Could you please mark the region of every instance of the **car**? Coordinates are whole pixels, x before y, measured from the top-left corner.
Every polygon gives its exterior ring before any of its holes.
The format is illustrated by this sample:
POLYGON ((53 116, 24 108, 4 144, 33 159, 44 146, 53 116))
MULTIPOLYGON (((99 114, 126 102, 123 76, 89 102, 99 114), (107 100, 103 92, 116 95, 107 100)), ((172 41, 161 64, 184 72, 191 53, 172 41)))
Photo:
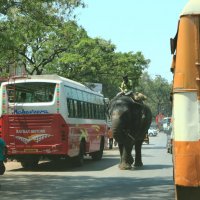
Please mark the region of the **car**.
POLYGON ((152 127, 150 127, 148 131, 148 136, 157 136, 158 132, 158 130, 156 128, 152 127))
POLYGON ((164 119, 163 117, 162 124, 162 128, 165 133, 168 133, 171 125, 171 117, 165 117, 164 119))

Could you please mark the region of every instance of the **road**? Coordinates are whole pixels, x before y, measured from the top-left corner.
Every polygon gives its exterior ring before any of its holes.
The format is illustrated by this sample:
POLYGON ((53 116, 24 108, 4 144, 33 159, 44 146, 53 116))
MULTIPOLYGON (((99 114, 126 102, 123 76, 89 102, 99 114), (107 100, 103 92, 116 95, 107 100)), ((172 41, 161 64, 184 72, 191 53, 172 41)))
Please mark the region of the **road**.
POLYGON ((119 200, 145 200, 149 199, 156 200, 174 200, 174 189, 172 177, 172 159, 171 154, 168 154, 166 150, 166 135, 163 133, 159 133, 158 137, 150 137, 150 145, 144 144, 142 150, 144 166, 139 169, 135 169, 124 171, 118 169, 119 157, 118 149, 105 150, 103 158, 101 161, 93 161, 89 158, 86 157, 84 166, 75 168, 72 167, 63 162, 57 164, 50 162, 41 162, 37 170, 31 171, 25 171, 19 163, 13 162, 6 163, 6 172, 1 178, 0 200, 18 200, 68 200, 106 200, 110 199, 119 200))

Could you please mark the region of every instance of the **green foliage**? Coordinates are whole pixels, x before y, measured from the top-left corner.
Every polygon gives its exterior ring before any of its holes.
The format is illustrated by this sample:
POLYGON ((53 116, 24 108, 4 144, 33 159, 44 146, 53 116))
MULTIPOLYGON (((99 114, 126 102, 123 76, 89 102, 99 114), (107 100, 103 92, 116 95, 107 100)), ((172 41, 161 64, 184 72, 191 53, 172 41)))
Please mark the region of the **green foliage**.
POLYGON ((103 83, 103 92, 106 96, 111 98, 116 95, 119 91, 119 87, 121 83, 123 74, 128 74, 130 79, 132 79, 135 86, 138 84, 139 77, 142 75, 143 70, 148 66, 149 60, 145 60, 141 52, 133 53, 132 52, 126 53, 115 52, 115 46, 110 41, 106 41, 102 39, 98 38, 93 39, 88 37, 80 39, 80 42, 73 46, 73 48, 68 52, 63 53, 57 61, 57 63, 53 63, 49 64, 49 72, 58 74, 82 82, 103 83), (57 66, 56 68, 53 66, 57 66))
POLYGON ((2 0, 0 4, 0 71, 8 72, 10 67, 17 66, 23 66, 28 74, 43 74, 54 73, 84 83, 88 82, 95 83, 102 83, 104 96, 111 98, 119 92, 119 88, 124 74, 128 74, 129 78, 133 81, 134 87, 136 87, 144 69, 146 69, 150 61, 144 58, 143 54, 140 51, 135 53, 131 52, 124 53, 120 52, 115 52, 116 46, 109 41, 99 38, 90 38, 85 30, 76 23, 73 13, 74 9, 78 7, 84 7, 84 3, 80 0, 36 0, 32 1, 22 0, 2 0))
POLYGON ((165 115, 166 116, 171 116, 171 105, 170 96, 171 88, 172 86, 165 79, 158 75, 155 79, 153 79, 149 76, 147 72, 145 72, 142 76, 139 82, 139 86, 135 89, 140 92, 141 92, 147 96, 147 100, 144 102, 149 105, 152 111, 154 117, 159 113, 161 113, 165 115))
POLYGON ((17 64, 22 63, 29 74, 38 73, 36 74, 41 74, 48 63, 53 61, 57 56, 68 48, 68 46, 64 46, 63 40, 68 41, 68 36, 71 37, 69 29, 72 27, 78 27, 71 22, 72 26, 68 23, 69 19, 74 18, 73 11, 76 7, 84 6, 81 0, 36 0, 32 1, 22 0, 17 1, 13 0, 7 1, 5 0, 0 2, 0 48, 0 52, 4 51, 4 57, 10 60, 4 63, 1 59, 1 67, 8 68, 11 62, 17 64))

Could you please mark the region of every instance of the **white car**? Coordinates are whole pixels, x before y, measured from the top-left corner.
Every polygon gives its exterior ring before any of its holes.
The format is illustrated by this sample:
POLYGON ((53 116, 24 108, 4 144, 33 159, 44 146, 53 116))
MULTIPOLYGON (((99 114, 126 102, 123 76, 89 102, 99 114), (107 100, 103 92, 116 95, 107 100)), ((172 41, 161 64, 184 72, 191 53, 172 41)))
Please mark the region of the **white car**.
POLYGON ((158 130, 152 127, 150 127, 148 131, 148 135, 151 136, 157 136, 158 132, 158 130))

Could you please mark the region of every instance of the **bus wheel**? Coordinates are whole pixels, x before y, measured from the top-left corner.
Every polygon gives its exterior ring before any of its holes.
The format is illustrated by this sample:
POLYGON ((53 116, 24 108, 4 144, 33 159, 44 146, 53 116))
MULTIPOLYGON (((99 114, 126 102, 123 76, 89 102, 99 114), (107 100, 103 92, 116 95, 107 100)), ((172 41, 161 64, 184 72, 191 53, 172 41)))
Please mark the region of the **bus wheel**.
POLYGON ((83 165, 84 164, 84 160, 85 148, 85 142, 83 141, 81 141, 80 146, 79 155, 74 158, 74 162, 75 166, 79 166, 78 167, 83 165))
POLYGON ((39 157, 34 157, 36 158, 31 158, 22 160, 20 161, 23 168, 28 169, 33 169, 38 167, 39 159, 39 157))
POLYGON ((100 144, 100 150, 96 152, 92 153, 91 154, 92 159, 96 161, 99 160, 101 160, 103 155, 104 145, 104 139, 102 136, 100 144))

